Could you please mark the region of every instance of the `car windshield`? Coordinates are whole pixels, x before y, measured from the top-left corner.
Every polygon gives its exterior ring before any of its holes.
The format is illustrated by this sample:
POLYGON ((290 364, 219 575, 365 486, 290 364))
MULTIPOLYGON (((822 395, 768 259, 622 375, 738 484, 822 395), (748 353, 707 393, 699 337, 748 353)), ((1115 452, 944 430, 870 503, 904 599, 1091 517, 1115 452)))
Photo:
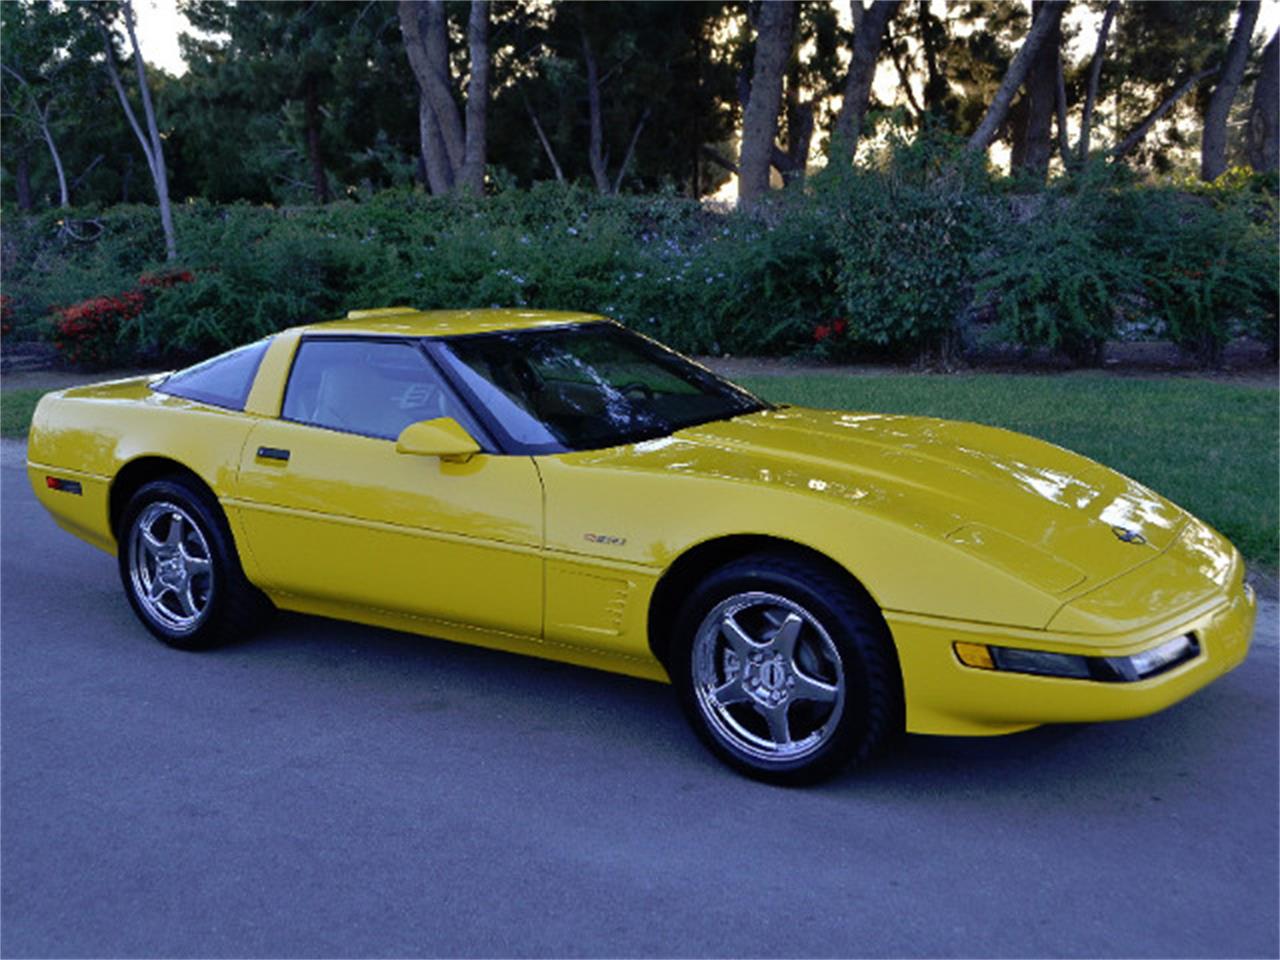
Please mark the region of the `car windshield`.
POLYGON ((493 427, 511 452, 540 453, 597 449, 663 436, 685 427, 763 410, 767 405, 747 392, 649 340, 612 323, 594 322, 571 326, 463 336, 439 341, 438 357, 478 408, 486 411, 493 427))

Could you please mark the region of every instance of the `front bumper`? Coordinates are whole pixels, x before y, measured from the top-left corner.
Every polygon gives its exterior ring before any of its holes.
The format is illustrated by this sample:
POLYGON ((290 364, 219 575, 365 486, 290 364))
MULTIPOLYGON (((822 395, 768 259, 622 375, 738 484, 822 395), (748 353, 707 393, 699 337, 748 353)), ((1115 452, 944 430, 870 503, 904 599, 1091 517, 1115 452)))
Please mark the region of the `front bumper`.
POLYGON ((1157 712, 1185 698, 1241 663, 1247 654, 1256 615, 1256 602, 1251 590, 1237 579, 1231 590, 1179 616, 1104 641, 1062 633, 1012 629, 908 615, 887 614, 900 659, 906 704, 906 725, 909 732, 954 735, 990 735, 1013 732, 1046 723, 1091 722, 1138 717, 1157 712), (1126 657, 1186 632, 1194 633, 1201 649, 1196 657, 1147 679, 1122 684, 975 669, 959 663, 953 645, 957 642, 985 643, 1096 657, 1126 657))

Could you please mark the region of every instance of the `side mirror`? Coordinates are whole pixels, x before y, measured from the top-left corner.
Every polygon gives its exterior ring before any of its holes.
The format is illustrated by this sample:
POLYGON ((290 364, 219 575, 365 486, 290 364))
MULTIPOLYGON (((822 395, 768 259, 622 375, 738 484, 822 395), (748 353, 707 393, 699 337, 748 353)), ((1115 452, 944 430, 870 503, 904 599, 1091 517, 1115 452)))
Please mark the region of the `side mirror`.
POLYGON ((396 453, 420 456, 438 456, 444 461, 464 463, 481 450, 479 445, 456 420, 446 417, 414 422, 403 429, 396 442, 396 453))

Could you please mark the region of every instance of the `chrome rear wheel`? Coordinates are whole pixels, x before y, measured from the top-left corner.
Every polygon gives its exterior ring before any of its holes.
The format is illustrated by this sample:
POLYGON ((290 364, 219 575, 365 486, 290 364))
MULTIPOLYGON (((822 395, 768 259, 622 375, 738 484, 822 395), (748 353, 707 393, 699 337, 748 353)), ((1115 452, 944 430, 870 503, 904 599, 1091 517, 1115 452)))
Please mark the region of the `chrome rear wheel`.
POLYGON ((251 635, 271 609, 269 601, 244 575, 227 520, 214 496, 195 479, 178 474, 157 478, 135 490, 122 512, 117 530, 119 577, 131 607, 150 632, 166 644, 184 650, 204 650, 251 635))
POLYGON ((131 587, 138 604, 147 615, 163 628, 176 634, 186 634, 196 630, 207 616, 213 602, 215 583, 211 552, 205 535, 191 515, 176 503, 161 500, 150 503, 136 516, 129 531, 128 560, 131 587))

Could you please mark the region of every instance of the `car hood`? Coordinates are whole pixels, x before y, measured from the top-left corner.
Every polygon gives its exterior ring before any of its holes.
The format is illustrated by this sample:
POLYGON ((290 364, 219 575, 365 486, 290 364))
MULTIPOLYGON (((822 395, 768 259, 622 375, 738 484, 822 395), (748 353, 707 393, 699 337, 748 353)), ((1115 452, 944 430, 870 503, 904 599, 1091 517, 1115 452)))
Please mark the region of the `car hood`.
POLYGON ((680 459, 690 468, 786 486, 815 495, 840 498, 860 508, 877 512, 973 555, 1065 600, 1115 577, 1154 557, 1173 541, 1188 517, 1180 508, 1140 484, 1089 459, 1035 438, 988 426, 933 418, 784 407, 681 430, 666 440, 691 446, 680 459))

